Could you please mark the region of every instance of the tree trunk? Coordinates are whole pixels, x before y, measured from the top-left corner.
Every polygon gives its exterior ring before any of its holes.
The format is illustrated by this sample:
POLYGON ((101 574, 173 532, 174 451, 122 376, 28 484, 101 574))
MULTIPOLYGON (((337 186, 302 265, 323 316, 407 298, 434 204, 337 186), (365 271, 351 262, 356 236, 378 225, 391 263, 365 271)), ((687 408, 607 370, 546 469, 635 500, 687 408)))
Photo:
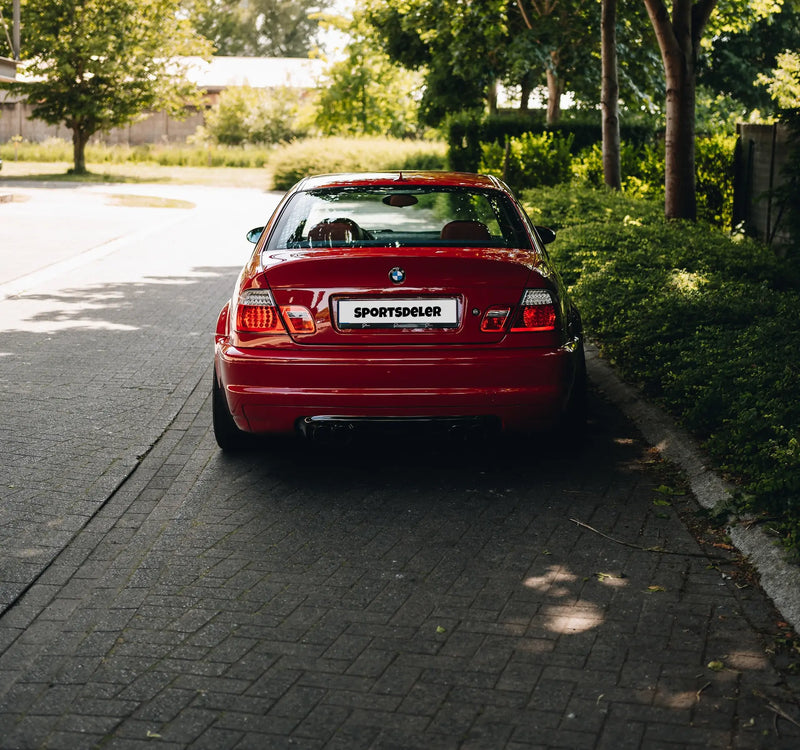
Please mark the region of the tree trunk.
POLYGON ((696 216, 695 130, 695 83, 694 64, 684 64, 679 69, 667 74, 666 124, 665 141, 665 214, 667 218, 678 218, 694 220, 696 216))
MULTIPOLYGON (((559 67, 559 49, 550 51, 550 62, 546 69, 548 97, 547 114, 547 125, 553 125, 559 121, 561 114, 561 97, 563 93, 563 84, 558 75, 559 67)), ((524 23, 529 30, 534 29, 522 0, 517 0, 517 5, 524 23)), ((557 1, 543 8, 536 7, 534 2, 534 8, 539 18, 551 15, 554 11, 557 4, 557 1)), ((523 102, 527 101, 525 97, 523 87, 523 102)))
POLYGON ((556 124, 559 120, 561 115, 561 105, 560 101, 562 92, 562 84, 557 74, 553 69, 548 67, 547 72, 547 88, 548 92, 547 115, 547 124, 550 125, 556 124))
POLYGON ((70 173, 81 175, 87 173, 85 158, 85 148, 91 134, 85 132, 80 126, 72 125, 73 157, 74 166, 70 173))
POLYGON ((530 106, 530 99, 533 89, 533 75, 529 72, 523 76, 520 83, 521 89, 521 95, 520 110, 524 111, 528 111, 530 106))
POLYGON ((602 154, 604 181, 605 185, 615 190, 621 189, 620 138, 618 107, 619 93, 616 45, 616 12, 617 0, 602 0, 601 13, 601 52, 602 74, 601 97, 602 125, 602 154))
POLYGON ((498 87, 496 79, 489 85, 487 94, 488 104, 490 114, 494 115, 497 114, 498 108, 498 87))
POLYGON ((667 218, 696 219, 695 142, 696 60, 703 32, 717 0, 673 0, 673 10, 671 18, 662 0, 644 0, 660 47, 667 85, 665 151, 665 214, 667 218))

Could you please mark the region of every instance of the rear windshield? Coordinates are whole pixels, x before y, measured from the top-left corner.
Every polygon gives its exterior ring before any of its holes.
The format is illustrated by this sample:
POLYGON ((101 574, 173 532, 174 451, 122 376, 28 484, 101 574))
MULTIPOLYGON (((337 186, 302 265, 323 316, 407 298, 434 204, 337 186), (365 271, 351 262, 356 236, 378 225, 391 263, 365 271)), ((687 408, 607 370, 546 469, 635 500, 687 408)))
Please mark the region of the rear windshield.
POLYGON ((401 247, 446 246, 508 247, 530 249, 530 242, 524 225, 512 202, 501 192, 494 190, 471 190, 463 188, 416 188, 359 187, 314 190, 296 193, 284 208, 269 241, 268 250, 300 248, 354 246, 401 247))

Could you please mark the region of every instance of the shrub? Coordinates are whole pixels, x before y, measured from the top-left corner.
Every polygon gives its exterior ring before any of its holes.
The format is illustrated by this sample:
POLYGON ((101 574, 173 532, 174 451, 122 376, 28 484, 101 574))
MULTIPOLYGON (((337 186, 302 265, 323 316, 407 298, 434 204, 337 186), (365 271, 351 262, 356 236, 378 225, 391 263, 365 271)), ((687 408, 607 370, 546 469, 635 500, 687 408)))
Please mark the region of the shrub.
POLYGON ((226 89, 222 92, 216 105, 207 112, 205 119, 205 130, 215 143, 226 145, 259 144, 272 144, 285 142, 303 134, 298 125, 298 112, 296 96, 288 89, 269 90, 253 88, 249 86, 240 86, 226 89))
POLYGON ((484 115, 479 111, 465 111, 448 116, 445 123, 446 138, 448 143, 447 162, 450 169, 457 171, 476 171, 479 167, 481 160, 481 125, 484 115))
MULTIPOLYGON (((646 143, 637 145, 623 140, 620 149, 622 188, 626 193, 640 197, 659 197, 663 195, 664 183, 664 149, 661 143, 654 144, 646 143)), ((583 149, 573 162, 573 176, 578 184, 599 188, 604 186, 602 155, 602 145, 597 143, 587 149, 583 149)))
POLYGON ((796 344, 800 331, 800 276, 797 265, 779 258, 762 244, 742 239, 734 241, 706 223, 665 221, 661 204, 597 190, 556 188, 526 192, 523 198, 534 220, 562 228, 551 252, 558 259, 581 307, 587 331, 627 380, 639 384, 646 395, 662 404, 702 441, 717 467, 741 484, 740 508, 779 519, 784 541, 800 552, 800 406, 796 393, 800 375, 800 353, 796 344))
POLYGON ((733 205, 734 154, 736 142, 736 135, 711 135, 696 140, 695 164, 696 172, 697 208, 699 217, 720 227, 731 229, 733 205))
MULTIPOLYGON (((695 158, 697 201, 697 211, 700 218, 719 227, 730 228, 732 223, 734 155, 736 136, 716 135, 697 139, 695 158)), ((664 145, 644 143, 639 145, 623 142, 621 148, 622 189, 629 194, 640 197, 662 197, 664 190, 664 145)), ((578 184, 594 187, 603 187, 602 147, 599 143, 581 151, 573 164, 573 176, 578 184)))
POLYGON ((507 139, 505 147, 492 143, 483 145, 480 171, 500 177, 513 189, 517 191, 527 188, 543 186, 551 186, 570 180, 572 157, 571 152, 572 136, 563 136, 550 132, 538 134, 524 133, 518 138, 507 139))
POLYGON ((277 149, 269 162, 275 189, 287 189, 304 177, 315 174, 340 172, 361 171, 411 170, 422 168, 445 168, 445 146, 437 142, 410 141, 381 138, 333 138, 302 140, 277 149))
MULTIPOLYGON (((516 111, 487 115, 481 110, 462 111, 451 115, 446 120, 444 129, 448 147, 448 162, 451 169, 466 171, 478 171, 481 160, 481 149, 483 145, 495 144, 504 145, 509 138, 519 138, 526 134, 540 135, 548 132, 570 140, 571 149, 573 153, 599 143, 602 139, 601 126, 598 118, 580 113, 566 113, 556 125, 547 125, 544 110, 535 109, 524 112, 516 111)), ((627 122, 621 125, 621 138, 637 147, 655 141, 655 132, 650 124, 627 122)))
POLYGON ((22 140, 16 135, 10 142, 0 145, 0 158, 9 161, 32 161, 45 163, 52 162, 71 162, 73 158, 72 144, 63 139, 55 138, 48 138, 42 142, 34 143, 22 140))

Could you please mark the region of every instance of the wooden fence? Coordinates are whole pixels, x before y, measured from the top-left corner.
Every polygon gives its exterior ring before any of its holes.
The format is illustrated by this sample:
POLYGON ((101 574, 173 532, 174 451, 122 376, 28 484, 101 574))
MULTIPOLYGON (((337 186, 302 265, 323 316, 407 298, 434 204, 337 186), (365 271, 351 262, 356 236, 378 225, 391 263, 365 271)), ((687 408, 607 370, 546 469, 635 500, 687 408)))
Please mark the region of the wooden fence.
POLYGON ((735 226, 743 224, 749 233, 778 248, 787 244, 791 241, 783 226, 781 209, 772 193, 783 181, 783 169, 787 163, 791 147, 788 131, 784 125, 761 125, 741 124, 737 126, 738 136, 735 158, 733 222, 735 226))

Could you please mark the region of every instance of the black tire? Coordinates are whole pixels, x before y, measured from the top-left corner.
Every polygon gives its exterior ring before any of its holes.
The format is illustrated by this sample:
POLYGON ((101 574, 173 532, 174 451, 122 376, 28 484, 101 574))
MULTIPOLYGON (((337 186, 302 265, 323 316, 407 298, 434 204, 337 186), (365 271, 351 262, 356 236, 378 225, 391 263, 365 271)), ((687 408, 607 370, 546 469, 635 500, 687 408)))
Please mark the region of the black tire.
POLYGON ((556 439, 561 447, 579 449, 583 446, 586 436, 587 410, 587 377, 584 353, 581 346, 576 371, 569 401, 556 431, 556 439))
POLYGON ((241 451, 247 442, 245 433, 237 427, 231 415, 222 389, 217 379, 216 373, 214 372, 212 390, 212 420, 214 435, 218 445, 225 453, 235 453, 241 451))

